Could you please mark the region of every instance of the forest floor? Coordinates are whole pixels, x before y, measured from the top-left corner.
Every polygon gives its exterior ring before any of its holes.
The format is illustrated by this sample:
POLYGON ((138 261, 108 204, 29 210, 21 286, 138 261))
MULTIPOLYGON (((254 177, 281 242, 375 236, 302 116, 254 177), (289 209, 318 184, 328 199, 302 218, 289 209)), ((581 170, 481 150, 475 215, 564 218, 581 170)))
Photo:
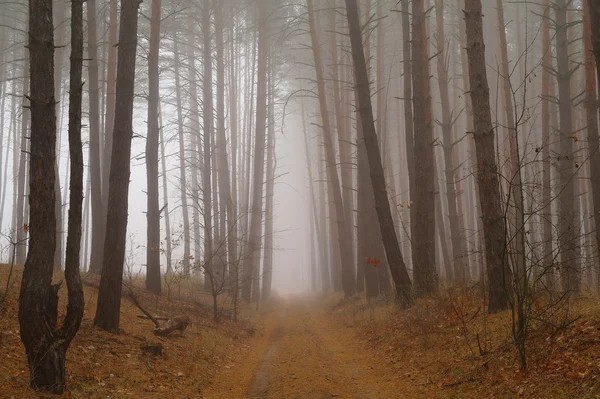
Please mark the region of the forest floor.
MULTIPOLYGON (((67 355, 68 398, 136 398, 263 399, 392 398, 600 398, 600 303, 597 298, 585 298, 564 306, 549 308, 534 303, 534 308, 546 314, 544 322, 532 322, 528 344, 529 373, 523 373, 511 337, 511 317, 509 312, 491 316, 485 314, 475 294, 446 294, 420 301, 411 310, 400 310, 389 301, 381 300, 368 303, 363 298, 345 302, 337 297, 300 296, 280 298, 260 311, 245 309, 245 322, 235 323, 226 320, 216 324, 212 321, 210 312, 194 303, 159 298, 137 291, 138 298, 151 313, 162 315, 188 314, 193 322, 182 338, 177 333, 165 339, 152 335, 152 322, 138 317, 141 313, 129 300, 123 299, 121 322, 123 330, 118 334, 106 333, 93 327, 96 290, 86 286, 86 312, 82 326, 67 355), (154 356, 144 353, 142 346, 157 343, 164 345, 164 355, 154 356)), ((45 398, 28 389, 28 372, 17 321, 19 269, 13 276, 6 300, 0 304, 0 398, 45 398)), ((0 265, 0 301, 3 295, 7 268, 0 265)))

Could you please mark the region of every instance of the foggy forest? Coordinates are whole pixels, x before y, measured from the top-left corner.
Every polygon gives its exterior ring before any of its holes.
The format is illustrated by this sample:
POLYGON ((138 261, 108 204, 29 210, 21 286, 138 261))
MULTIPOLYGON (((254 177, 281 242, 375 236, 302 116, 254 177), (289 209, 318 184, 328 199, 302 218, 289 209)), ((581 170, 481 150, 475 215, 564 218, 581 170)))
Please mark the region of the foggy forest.
POLYGON ((277 398, 304 399, 353 398, 600 398, 600 0, 0 0, 0 398, 277 398))

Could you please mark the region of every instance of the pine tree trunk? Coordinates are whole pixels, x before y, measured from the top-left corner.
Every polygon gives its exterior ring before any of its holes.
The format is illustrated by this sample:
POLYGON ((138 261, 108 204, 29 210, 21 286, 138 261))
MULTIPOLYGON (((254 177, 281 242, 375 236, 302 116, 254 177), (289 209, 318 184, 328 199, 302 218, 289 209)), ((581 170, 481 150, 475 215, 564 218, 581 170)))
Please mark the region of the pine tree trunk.
POLYGON ((266 27, 268 15, 265 2, 259 2, 257 18, 258 28, 258 61, 256 107, 256 121, 254 157, 251 216, 248 238, 248 256, 243 269, 242 296, 244 301, 259 300, 255 295, 260 281, 255 281, 256 269, 260 267, 260 254, 262 235, 263 197, 265 151, 265 142, 267 107, 267 82, 268 40, 266 27))
POLYGON ((560 255, 560 267, 563 292, 572 293, 578 293, 580 288, 580 271, 577 266, 578 265, 579 251, 577 247, 577 223, 576 216, 574 175, 576 171, 574 167, 572 112, 571 71, 569 56, 569 44, 567 15, 568 5, 566 0, 557 0, 555 4, 557 77, 558 83, 558 103, 560 123, 559 129, 560 133, 560 154, 558 162, 560 192, 558 196, 559 215, 558 230, 558 240, 560 255))
POLYGON ((159 129, 161 169, 163 190, 163 199, 164 205, 162 205, 162 212, 164 216, 166 253, 165 251, 166 263, 166 273, 173 273, 172 260, 173 251, 172 246, 170 216, 168 201, 169 201, 168 194, 168 185, 165 146, 162 112, 159 101, 159 129))
POLYGON ((318 245, 318 250, 319 254, 318 259, 319 268, 321 275, 321 282, 322 292, 326 292, 329 288, 329 265, 327 261, 328 255, 326 254, 327 250, 327 244, 325 236, 324 217, 320 214, 324 213, 324 206, 317 202, 317 196, 315 193, 315 183, 321 187, 324 184, 315 182, 313 175, 313 171, 312 167, 313 163, 308 137, 307 120, 308 116, 305 111, 305 105, 303 100, 301 103, 301 108, 304 148, 305 148, 306 162, 311 200, 312 222, 313 230, 316 236, 316 243, 314 243, 315 239, 312 237, 313 245, 318 245))
MULTIPOLYGON (((117 52, 120 36, 118 37, 119 24, 117 8, 117 0, 109 0, 109 15, 110 19, 108 44, 109 46, 107 66, 108 66, 106 81, 107 82, 105 119, 104 144, 101 151, 102 155, 102 199, 103 211, 102 222, 103 220, 101 243, 100 242, 101 250, 104 251, 105 236, 107 229, 107 206, 110 187, 109 187, 114 131, 114 123, 116 116, 116 85, 118 62, 117 52)), ((123 6, 123 0, 121 0, 121 10, 123 6)))
POLYGON ((55 87, 54 92, 55 98, 57 102, 55 109, 57 113, 57 119, 61 121, 58 126, 57 143, 55 171, 56 178, 55 183, 55 193, 56 199, 55 204, 57 224, 56 227, 56 248, 54 254, 54 266, 62 270, 63 242, 63 207, 62 194, 60 180, 60 154, 61 146, 63 113, 62 109, 64 102, 62 102, 62 74, 64 61, 63 50, 65 39, 65 20, 67 8, 66 6, 67 2, 63 1, 58 1, 54 9, 56 13, 54 20, 56 24, 54 31, 56 46, 54 58, 54 83, 55 87))
POLYGON ((184 239, 183 246, 183 258, 182 263, 184 275, 188 276, 190 272, 190 257, 191 257, 189 212, 187 200, 187 189, 186 164, 187 160, 184 131, 182 104, 182 90, 180 80, 180 71, 179 66, 181 61, 179 56, 178 45, 178 38, 175 33, 173 40, 174 66, 175 84, 177 113, 177 121, 179 148, 180 189, 183 226, 183 235, 184 239))
POLYGON ((200 123, 196 73, 194 45, 188 37, 188 74, 190 97, 190 138, 189 153, 191 153, 190 161, 191 165, 191 173, 192 211, 192 220, 194 236, 194 257, 195 271, 199 273, 197 266, 201 260, 200 220, 199 210, 200 206, 200 202, 198 176, 198 171, 201 166, 199 155, 200 154, 198 143, 200 132, 200 123))
MULTIPOLYGON (((346 7, 351 44, 356 88, 358 95, 358 105, 363 135, 369 166, 370 175, 380 229, 390 269, 395 285, 397 298, 406 306, 412 304, 411 282, 407 272, 397 238, 387 192, 383 167, 371 104, 370 87, 366 62, 364 51, 358 11, 355 0, 346 0, 346 7)), ((373 266, 377 266, 376 262, 373 266)))
MULTIPOLYGON (((401 11, 403 51, 403 93, 404 115, 404 130, 405 150, 404 154, 406 159, 409 185, 409 203, 416 196, 416 187, 414 167, 414 137, 413 114, 412 75, 411 42, 409 1, 403 1, 401 11)), ((414 271, 414 258, 416 250, 415 233, 416 220, 415 207, 411 205, 409 213, 410 220, 411 263, 414 271)))
MULTIPOLYGON (((26 107, 27 97, 29 90, 30 76, 24 76, 23 81, 23 96, 21 120, 20 152, 18 152, 18 177, 16 201, 16 238, 18 244, 16 248, 16 263, 20 265, 24 265, 26 261, 26 253, 27 247, 25 225, 27 221, 25 210, 25 199, 27 167, 27 160, 29 152, 28 143, 30 142, 28 129, 31 116, 28 110, 29 106, 26 107)), ((25 55, 24 71, 30 70, 30 53, 25 55)), ((15 149, 17 143, 15 139, 15 149)))
POLYGON ((273 255, 274 233, 274 214, 273 209, 276 160, 275 153, 275 118, 274 114, 275 100, 274 92, 275 92, 274 70, 272 59, 269 64, 270 74, 269 72, 268 109, 268 115, 266 177, 265 220, 265 239, 263 261, 262 288, 262 294, 261 299, 265 301, 269 300, 271 296, 272 279, 273 271, 273 255))
POLYGON ((98 295, 97 309, 94 324, 104 330, 115 331, 119 329, 123 268, 125 257, 126 236, 127 228, 131 149, 131 144, 133 132, 132 125, 135 73, 135 64, 137 44, 137 33, 139 0, 122 0, 119 38, 114 130, 114 135, 111 159, 108 203, 107 226, 104 250, 102 272, 98 295))
POLYGON ((434 175, 432 111, 431 105, 429 63, 426 22, 426 17, 423 0, 414 0, 412 14, 412 62, 414 126, 414 163, 415 179, 418 183, 414 197, 414 203, 416 222, 413 240, 414 247, 413 262, 415 288, 417 295, 428 295, 438 291, 438 278, 435 265, 435 207, 434 200, 435 196, 434 175))
POLYGON ((146 215, 147 219, 146 270, 146 290, 160 295, 161 289, 160 246, 159 185, 158 157, 159 149, 159 117, 158 113, 159 103, 159 58, 161 11, 161 0, 152 0, 151 6, 152 10, 148 60, 148 117, 147 121, 148 129, 146 140, 146 152, 145 156, 146 164, 147 190, 147 210, 146 215))
MULTIPOLYGON (((227 152, 227 144, 225 128, 225 79, 223 25, 222 2, 215 5, 215 27, 216 47, 217 83, 216 87, 217 111, 216 148, 219 200, 219 214, 220 236, 219 242, 223 253, 220 257, 223 261, 223 269, 228 268, 231 270, 237 256, 237 236, 235 233, 236 225, 234 207, 234 203, 231 192, 231 178, 229 166, 229 158, 227 152), (228 243, 225 248, 225 241, 228 243)), ((227 274, 227 269, 223 271, 227 274)), ((232 160, 234 156, 232 151, 232 160)))
POLYGON ((354 295, 356 291, 356 285, 352 256, 353 250, 350 246, 351 238, 351 232, 347 223, 344 212, 344 207, 338 174, 336 164, 336 158, 334 149, 333 136, 329 120, 326 100, 325 83, 323 75, 323 68, 317 34, 314 12, 313 0, 308 0, 308 15, 313 55, 315 63, 320 110, 322 121, 322 132, 327 168, 327 175, 335 209, 335 218, 338 236, 338 251, 341 261, 341 265, 342 285, 345 297, 348 298, 354 295))
MULTIPOLYGON (((585 65, 586 89, 586 111, 587 131, 590 159, 590 171, 593 207, 595 230, 595 249, 594 256, 600 257, 600 152, 598 130, 598 103, 596 73, 594 70, 594 62, 599 69, 600 53, 594 61, 594 53, 600 52, 600 5, 593 5, 584 0, 584 43, 585 65), (597 18, 594 26, 592 18, 597 18)), ((600 287, 600 272, 598 272, 596 285, 600 287)), ((600 79, 600 68, 598 71, 600 79)))
POLYGON ((102 265, 105 226, 106 222, 103 199, 103 190, 107 187, 103 187, 101 157, 102 140, 100 136, 99 121, 99 88, 97 38, 96 15, 96 0, 87 0, 88 59, 88 77, 89 85, 88 89, 89 111, 89 162, 91 181, 92 232, 91 245, 91 256, 89 268, 90 272, 100 274, 102 265))
POLYGON ((436 25, 437 53, 436 57, 437 63, 438 81, 441 101, 442 115, 441 127, 443 138, 444 166, 445 170, 446 190, 446 194, 448 206, 448 217, 450 230, 453 260, 453 274, 447 277, 452 281, 455 280, 459 285, 464 285, 468 282, 466 278, 468 274, 465 270, 462 248, 463 234, 460 228, 459 216, 457 202, 457 193, 454 178, 456 168, 453 158, 453 152, 455 144, 452 131, 454 110, 450 110, 450 103, 448 86, 449 80, 447 70, 448 71, 445 33, 444 26, 444 0, 436 0, 436 25))
POLYGON ((83 196, 83 159, 81 139, 81 115, 83 44, 82 1, 72 1, 72 42, 69 140, 72 157, 71 200, 67 261, 65 276, 69 296, 66 316, 61 327, 57 330, 58 302, 58 285, 52 285, 53 264, 56 239, 55 197, 56 121, 54 91, 54 52, 52 0, 32 0, 29 4, 30 23, 28 48, 32 62, 30 67, 31 87, 31 156, 30 201, 31 217, 35 222, 30 228, 30 246, 22 279, 19 306, 20 337, 25 347, 30 371, 30 384, 33 389, 62 395, 66 387, 65 368, 66 352, 81 323, 84 307, 82 286, 79 275, 79 243, 81 236, 81 207, 83 196))
POLYGON ((207 275, 212 272, 212 278, 205 280, 205 287, 212 289, 213 295, 216 288, 216 281, 212 280, 217 278, 220 282, 220 271, 217 270, 217 262, 213 261, 213 224, 212 215, 213 197, 211 169, 213 130, 213 116, 212 63, 212 45, 210 21, 210 1, 205 0, 203 7, 202 30, 203 38, 203 130, 201 151, 203 156, 202 167, 202 217, 204 229, 204 268, 206 277, 211 277, 207 275), (206 283, 212 281, 212 287, 207 287, 206 283))
POLYGON ((507 309, 509 304, 508 299, 511 276, 506 257, 506 233, 503 216, 499 189, 498 170, 495 157, 495 148, 494 129, 492 124, 489 91, 485 59, 485 46, 483 36, 482 9, 481 0, 465 0, 465 18, 469 74, 470 94, 473 111, 474 136, 477 162, 477 182, 479 189, 480 206, 482 210, 483 228, 485 243, 485 252, 487 263, 489 293, 488 312, 493 313, 507 309))
POLYGON ((502 92, 505 108, 505 114, 510 154, 508 173, 505 177, 508 181, 509 189, 508 217, 514 221, 509 222, 507 232, 510 236, 509 242, 515 242, 510 247, 509 258, 513 270, 518 273, 520 285, 527 284, 525 229, 524 203, 521 171, 522 167, 518 142, 518 127, 515 120, 515 109, 513 105, 513 93, 509 68, 508 52, 504 14, 503 0, 496 0, 501 61, 500 70, 500 77, 503 81, 502 92))
POLYGON ((542 118, 542 161, 543 165, 542 178, 542 202, 544 209, 542 216, 542 240, 543 244, 542 253, 543 264, 542 265, 546 286, 551 289, 556 287, 554 268, 553 249, 552 196, 551 173, 550 174, 551 164, 550 149, 551 145, 550 104, 550 96, 553 91, 550 70, 552 62, 551 57, 550 34, 550 0, 544 0, 544 14, 542 22, 542 102, 541 106, 542 118))

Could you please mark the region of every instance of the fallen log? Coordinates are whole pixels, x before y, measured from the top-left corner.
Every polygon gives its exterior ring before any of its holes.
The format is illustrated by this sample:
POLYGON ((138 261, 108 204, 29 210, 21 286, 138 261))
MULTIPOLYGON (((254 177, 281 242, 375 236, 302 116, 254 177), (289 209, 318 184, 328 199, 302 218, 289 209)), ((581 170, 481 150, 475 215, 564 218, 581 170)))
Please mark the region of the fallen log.
POLYGON ((158 336, 167 336, 171 333, 175 331, 179 331, 182 336, 187 327, 190 323, 190 319, 189 316, 177 316, 172 318, 167 321, 166 325, 161 327, 157 326, 153 331, 154 334, 158 336))
POLYGON ((179 331, 182 336, 187 327, 190 323, 190 319, 189 316, 176 316, 167 320, 167 323, 162 327, 158 319, 158 318, 152 315, 141 305, 136 296, 133 292, 130 287, 126 287, 129 289, 128 297, 144 315, 154 323, 155 327, 153 333, 158 336, 167 336, 171 333, 175 331, 179 331))

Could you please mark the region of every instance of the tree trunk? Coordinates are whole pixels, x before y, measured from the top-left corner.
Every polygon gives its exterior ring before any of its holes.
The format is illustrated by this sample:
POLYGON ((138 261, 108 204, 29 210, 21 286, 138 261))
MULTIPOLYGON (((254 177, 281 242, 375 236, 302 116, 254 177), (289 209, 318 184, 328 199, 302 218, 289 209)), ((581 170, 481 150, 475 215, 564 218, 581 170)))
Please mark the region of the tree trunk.
POLYGON ((106 224, 103 197, 103 184, 102 177, 101 154, 102 140, 100 136, 99 121, 99 85, 96 16, 96 0, 87 0, 88 59, 88 73, 89 85, 88 89, 89 111, 89 165, 91 176, 91 191, 92 223, 91 256, 89 270, 93 273, 100 274, 102 265, 105 225, 106 224))
POLYGON ((79 275, 79 242, 81 235, 81 218, 83 162, 81 139, 81 115, 83 44, 82 1, 72 1, 72 46, 69 139, 72 156, 71 204, 69 221, 68 262, 65 274, 69 296, 67 311, 62 327, 57 330, 58 302, 58 285, 51 285, 53 270, 53 260, 56 241, 55 194, 56 119, 54 93, 54 48, 52 16, 52 0, 32 0, 29 4, 30 25, 28 46, 32 62, 30 67, 31 87, 31 154, 30 201, 31 217, 34 222, 30 229, 30 245, 22 280, 19 304, 20 335, 26 350, 30 373, 30 384, 33 389, 62 395, 66 387, 65 362, 66 352, 80 325, 84 308, 82 286, 79 275))
POLYGON ((507 309, 509 304, 508 299, 511 276, 506 257, 506 234, 501 204, 498 175, 498 170, 495 158, 494 128, 492 124, 485 58, 485 46, 483 36, 481 0, 465 0, 465 14, 470 91, 471 102, 473 107, 473 119, 477 164, 477 181, 479 189, 485 240, 485 250, 488 268, 489 299, 488 304, 488 312, 493 313, 507 309))
POLYGON ((398 299, 406 306, 412 303, 411 283, 402 256, 396 234, 388 198, 382 161, 374 122, 370 97, 370 88, 364 52, 358 11, 355 0, 346 0, 346 6, 350 36, 356 88, 359 101, 357 105, 360 111, 361 123, 368 160, 373 193, 381 232, 392 277, 394 281, 398 299))
POLYGON ((64 59, 62 50, 65 45, 65 31, 64 27, 67 8, 65 1, 59 1, 54 9, 56 13, 54 20, 56 24, 54 31, 54 39, 57 44, 55 51, 54 62, 55 62, 54 69, 54 83, 55 87, 54 91, 54 95, 57 102, 55 109, 57 113, 57 117, 60 121, 58 127, 55 172, 56 177, 55 184, 55 193, 56 199, 55 203, 57 224, 56 227, 56 246, 54 254, 54 266, 62 270, 63 240, 63 207, 62 194, 60 180, 60 157, 63 114, 61 101, 63 100, 62 95, 62 75, 64 59))
MULTIPOLYGON (((223 4, 220 2, 215 5, 215 24, 217 75, 217 91, 216 95, 217 103, 217 112, 216 149, 219 198, 219 203, 220 209, 219 214, 220 236, 219 244, 223 249, 223 253, 220 257, 223 261, 223 267, 232 270, 234 262, 237 257, 237 235, 235 231, 237 227, 235 218, 234 205, 231 192, 231 176, 229 166, 229 160, 227 152, 227 145, 225 123, 225 70, 224 59, 223 18, 222 12, 223 4), (225 241, 228 243, 225 248, 225 241)), ((232 150, 232 159, 235 156, 232 150)), ((225 269, 223 273, 229 273, 225 269)))
POLYGON ((453 120, 454 110, 450 110, 450 103, 448 86, 449 80, 447 71, 448 71, 445 33, 444 26, 444 0, 436 0, 437 52, 436 56, 439 88, 441 101, 442 115, 441 127, 443 138, 444 166, 445 170, 446 190, 446 194, 448 206, 448 217, 450 230, 453 260, 453 274, 449 276, 450 281, 453 281, 453 277, 458 284, 464 285, 468 282, 466 278, 468 274, 465 270, 462 249, 463 233, 460 228, 459 216, 457 204, 457 193, 454 178, 456 165, 454 165, 453 152, 455 144, 452 131, 454 122, 453 120))
POLYGON ((261 300, 265 301, 270 299, 271 294, 273 267, 274 219, 273 205, 274 199, 274 188, 276 161, 275 154, 275 118, 274 114, 275 100, 274 91, 275 93, 274 71, 273 62, 270 60, 269 86, 268 95, 269 100, 268 105, 267 153, 265 213, 265 241, 263 259, 262 292, 261 300))
POLYGON ((545 283, 548 288, 555 288, 555 279, 554 270, 553 247, 552 198, 551 175, 550 171, 552 162, 550 154, 551 141, 550 108, 550 96, 553 91, 550 70, 552 63, 550 41, 550 0, 544 0, 544 15, 542 21, 542 102, 541 106, 542 118, 542 162, 543 166, 542 175, 542 204, 544 208, 542 215, 542 240, 543 244, 542 255, 543 262, 542 266, 545 277, 545 283))
POLYGON ((238 178, 237 180, 238 168, 237 160, 238 154, 238 109, 239 105, 238 92, 238 78, 236 74, 240 72, 237 68, 239 57, 236 57, 239 46, 235 36, 236 19, 232 4, 230 34, 230 67, 229 98, 230 114, 231 158, 231 194, 233 214, 230 216, 230 220, 233 224, 233 228, 230 232, 229 263, 230 273, 233 277, 233 283, 231 288, 233 293, 234 313, 234 317, 237 317, 237 305, 239 290, 239 267, 238 234, 239 230, 238 209, 238 178))
POLYGON ((314 219, 314 226, 316 234, 316 242, 319 252, 318 262, 321 275, 321 290, 325 293, 329 288, 329 277, 328 246, 327 244, 325 222, 325 206, 320 200, 324 197, 323 182, 319 182, 315 181, 312 168, 313 160, 311 149, 308 138, 307 119, 310 117, 306 114, 304 100, 301 103, 301 109, 304 145, 306 157, 306 161, 311 199, 312 219, 314 219), (316 194, 315 185, 319 184, 319 192, 316 194))
POLYGON ((576 172, 574 165, 571 86, 571 72, 569 57, 569 44, 567 15, 568 5, 566 0, 557 0, 555 4, 557 77, 558 83, 558 100, 560 124, 559 129, 560 133, 559 180, 560 192, 558 196, 559 210, 558 236, 560 256, 562 288, 566 293, 578 293, 580 286, 580 271, 577 266, 579 254, 577 246, 577 227, 575 199, 575 186, 574 181, 576 172))
MULTIPOLYGON (((600 152, 598 130, 598 104, 596 75, 594 69, 594 62, 598 70, 598 78, 600 78, 600 30, 600 5, 585 1, 584 4, 584 43, 585 65, 586 87, 586 106, 587 134, 590 158, 590 171, 593 207, 595 230, 595 250, 594 255, 600 258, 600 152), (596 59, 594 60, 594 54, 596 54, 596 59)), ((600 288, 600 272, 598 272, 596 285, 600 288)))
POLYGON ((146 162, 147 192, 147 234, 146 255, 147 259, 146 272, 146 289, 152 293, 161 294, 160 245, 159 185, 158 157, 159 147, 159 118, 158 114, 159 102, 159 61, 161 0, 152 0, 151 31, 150 35, 148 59, 148 129, 146 141, 146 151, 145 158, 146 162))
POLYGON ((165 230, 165 238, 166 250, 165 254, 166 260, 166 273, 173 273, 172 260, 173 251, 172 246, 170 216, 168 201, 169 201, 168 194, 169 193, 168 188, 167 169, 166 162, 165 145, 162 112, 159 101, 159 127, 161 159, 161 168, 163 191, 163 197, 164 205, 162 205, 162 213, 164 214, 165 230))
MULTIPOLYGON (((194 235, 194 262, 196 266, 201 260, 200 225, 200 218, 199 211, 200 205, 199 188, 197 172, 200 167, 199 151, 198 144, 200 132, 199 109, 198 98, 194 47, 189 37, 188 40, 188 74, 190 97, 190 142, 191 162, 191 187, 193 207, 192 215, 192 219, 194 235)), ((196 272, 201 272, 197 268, 196 272)))
MULTIPOLYGON (((105 236, 107 229, 107 207, 110 187, 109 187, 114 131, 114 123, 116 116, 116 95, 117 81, 117 49, 120 42, 117 36, 119 23, 117 9, 117 0, 110 0, 109 9, 110 22, 109 31, 109 41, 108 62, 106 100, 104 142, 102 153, 102 194, 103 218, 102 233, 100 246, 102 251, 104 251, 105 236)), ((121 14, 122 16, 123 0, 121 0, 121 14)))
POLYGON ((427 40, 426 17, 423 0, 414 0, 412 14, 412 62, 414 126, 414 163, 415 181, 418 181, 414 197, 415 218, 415 235, 412 239, 414 247, 413 260, 413 269, 416 295, 428 295, 438 291, 438 278, 435 265, 435 207, 434 200, 435 196, 433 158, 433 136, 428 47, 427 40))
MULTIPOLYGON (((339 74, 340 67, 338 57, 336 34, 336 17, 337 11, 332 9, 330 13, 331 17, 331 49, 332 63, 331 67, 332 71, 334 103, 339 153, 341 181, 344 210, 344 216, 348 225, 353 225, 354 205, 353 174, 352 155, 350 125, 345 121, 349 120, 348 116, 343 113, 344 108, 341 99, 341 92, 339 74)), ((354 238, 354 234, 350 233, 350 248, 355 248, 354 238)), ((354 255, 351 251, 352 261, 354 265, 354 255)))
POLYGON ((262 236, 263 198, 265 151, 265 143, 267 104, 267 83, 268 41, 266 25, 268 20, 267 10, 265 2, 258 2, 257 22, 258 26, 258 62, 256 108, 256 121, 253 177, 251 218, 248 236, 248 253, 243 270, 242 295, 243 300, 247 301, 260 299, 255 296, 260 281, 255 281, 256 269, 260 267, 260 253, 262 236))
MULTIPOLYGON (((409 184, 409 190, 408 194, 409 202, 416 196, 416 187, 414 167, 414 137, 413 114, 412 75, 411 42, 409 1, 403 1, 401 12, 402 27, 403 67, 403 88, 404 122, 405 156, 407 167, 407 172, 409 184)), ((415 237, 416 215, 414 206, 410 206, 409 214, 410 218, 411 263, 414 265, 415 243, 414 239, 415 237)))
POLYGON ((180 190, 183 225, 183 235, 184 239, 182 267, 184 275, 189 275, 190 269, 190 259, 191 255, 190 248, 190 230, 189 213, 187 201, 186 152, 182 106, 182 92, 180 80, 180 69, 179 71, 180 60, 178 48, 178 37, 174 34, 173 42, 174 64, 175 86, 176 94, 177 116, 177 121, 179 148, 180 190))
POLYGON ((125 257, 125 251, 128 213, 128 197, 129 189, 132 130, 132 122, 135 74, 135 63, 137 44, 137 33, 139 0, 122 0, 119 38, 116 94, 114 132, 109 188, 107 227, 104 249, 103 264, 98 297, 97 309, 94 324, 105 330, 115 331, 119 329, 123 268, 125 257))
POLYGON ((215 277, 220 276, 220 271, 216 271, 216 262, 213 261, 213 235, 212 204, 213 198, 211 182, 211 168, 213 127, 212 53, 212 45, 210 21, 210 1, 205 0, 203 7, 202 29, 203 35, 203 121, 202 152, 203 156, 202 169, 202 206, 204 233, 204 271, 213 274, 212 279, 206 279, 205 282, 212 281, 213 294, 216 288, 216 284, 215 277))
MULTIPOLYGON (((30 76, 24 76, 23 81, 23 97, 21 119, 21 128, 20 149, 18 167, 18 177, 16 203, 16 236, 18 244, 16 248, 16 263, 20 265, 24 265, 26 261, 26 254, 27 246, 25 225, 27 221, 25 210, 25 203, 26 197, 25 192, 27 169, 27 159, 30 151, 28 144, 30 140, 28 140, 29 135, 28 128, 31 114, 27 111, 30 107, 26 105, 29 90, 30 76)), ((25 55, 24 71, 30 70, 30 53, 25 55)), ((16 143, 15 139, 15 148, 17 148, 16 143)))
POLYGON ((513 105, 513 91, 511 83, 511 75, 509 69, 508 50, 504 15, 503 0, 496 0, 501 59, 500 72, 500 77, 503 81, 502 88, 502 94, 504 101, 507 132, 510 152, 510 157, 507 179, 509 187, 508 212, 508 217, 513 220, 507 224, 512 227, 507 229, 509 243, 514 242, 510 247, 509 260, 513 266, 513 271, 517 272, 522 287, 526 282, 527 278, 525 245, 525 225, 524 204, 521 171, 522 167, 518 142, 518 127, 515 120, 516 110, 513 105))
POLYGON ((308 16, 311 36, 312 48, 317 78, 318 93, 322 122, 322 131, 327 169, 327 173, 335 208, 336 225, 338 234, 338 247, 342 268, 342 284, 345 297, 348 298, 354 295, 356 291, 356 284, 353 267, 352 253, 353 249, 349 246, 351 242, 351 231, 347 223, 344 212, 344 207, 338 174, 336 164, 336 158, 334 150, 333 136, 329 120, 326 100, 325 83, 323 75, 323 69, 317 34, 314 12, 313 0, 308 0, 308 16))

